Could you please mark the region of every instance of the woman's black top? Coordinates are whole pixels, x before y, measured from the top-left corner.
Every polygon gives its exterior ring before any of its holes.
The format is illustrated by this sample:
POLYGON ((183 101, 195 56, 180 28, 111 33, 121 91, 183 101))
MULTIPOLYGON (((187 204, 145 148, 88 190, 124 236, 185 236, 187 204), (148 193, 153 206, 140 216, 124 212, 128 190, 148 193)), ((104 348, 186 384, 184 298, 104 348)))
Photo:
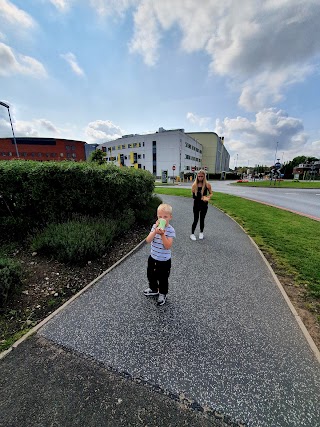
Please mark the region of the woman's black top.
MULTIPOLYGON (((201 193, 202 187, 198 187, 197 190, 197 194, 193 193, 194 204, 199 206, 203 206, 208 205, 208 202, 201 200, 202 196, 202 191, 201 193)), ((205 186, 203 194, 204 196, 208 195, 208 188, 206 187, 205 186)))

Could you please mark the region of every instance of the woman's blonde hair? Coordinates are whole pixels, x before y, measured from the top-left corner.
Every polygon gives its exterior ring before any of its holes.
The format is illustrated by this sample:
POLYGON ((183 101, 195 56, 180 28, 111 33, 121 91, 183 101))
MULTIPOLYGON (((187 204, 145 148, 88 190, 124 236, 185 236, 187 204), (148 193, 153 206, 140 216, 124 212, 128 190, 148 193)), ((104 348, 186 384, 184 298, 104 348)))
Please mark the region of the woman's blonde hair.
POLYGON ((193 184, 192 185, 192 193, 197 193, 197 190, 199 182, 198 180, 198 176, 200 173, 204 175, 204 178, 202 182, 203 185, 202 186, 201 193, 203 197, 203 195, 204 191, 207 186, 206 171, 201 169, 201 170, 198 171, 197 174, 196 178, 193 184))

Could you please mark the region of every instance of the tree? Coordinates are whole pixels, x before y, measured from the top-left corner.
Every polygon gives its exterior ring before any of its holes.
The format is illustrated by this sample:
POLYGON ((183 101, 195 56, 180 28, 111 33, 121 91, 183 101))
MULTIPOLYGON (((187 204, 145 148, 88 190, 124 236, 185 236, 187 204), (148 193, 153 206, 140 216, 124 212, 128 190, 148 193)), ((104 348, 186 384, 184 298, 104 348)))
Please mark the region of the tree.
POLYGON ((90 162, 95 162, 99 164, 104 164, 105 162, 106 153, 103 152, 103 151, 99 149, 94 151, 90 154, 89 161, 90 162))

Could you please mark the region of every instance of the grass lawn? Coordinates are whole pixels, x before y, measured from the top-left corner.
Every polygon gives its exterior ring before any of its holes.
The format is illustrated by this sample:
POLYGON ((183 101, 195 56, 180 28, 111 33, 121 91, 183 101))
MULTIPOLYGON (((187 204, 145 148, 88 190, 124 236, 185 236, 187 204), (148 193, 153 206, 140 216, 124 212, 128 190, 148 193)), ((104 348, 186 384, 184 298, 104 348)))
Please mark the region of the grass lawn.
MULTIPOLYGON (((320 301, 320 223, 311 219, 279 209, 223 193, 214 192, 210 203, 227 213, 239 223, 254 240, 263 252, 268 254, 277 267, 277 272, 282 271, 293 278, 296 285, 302 286, 307 290, 309 298, 320 301)), ((191 190, 179 188, 156 188, 155 193, 191 197, 191 190)))
POLYGON ((296 182, 288 180, 282 181, 277 181, 277 182, 266 180, 268 181, 257 181, 253 182, 253 181, 237 183, 232 183, 232 185, 240 186, 263 187, 268 187, 293 188, 302 188, 306 189, 319 188, 320 190, 320 181, 300 181, 296 182))

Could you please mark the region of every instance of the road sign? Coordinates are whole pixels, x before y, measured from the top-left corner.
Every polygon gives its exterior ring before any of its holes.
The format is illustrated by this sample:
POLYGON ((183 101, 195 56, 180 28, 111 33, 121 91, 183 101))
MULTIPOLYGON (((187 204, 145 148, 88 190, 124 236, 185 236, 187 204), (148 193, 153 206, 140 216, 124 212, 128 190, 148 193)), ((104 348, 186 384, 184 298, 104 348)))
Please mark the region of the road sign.
POLYGON ((204 170, 207 170, 208 169, 207 166, 204 166, 204 170))
POLYGON ((196 171, 195 170, 195 167, 194 166, 191 168, 192 172, 196 171))
POLYGON ((172 167, 173 172, 176 168, 176 166, 174 164, 172 167))

